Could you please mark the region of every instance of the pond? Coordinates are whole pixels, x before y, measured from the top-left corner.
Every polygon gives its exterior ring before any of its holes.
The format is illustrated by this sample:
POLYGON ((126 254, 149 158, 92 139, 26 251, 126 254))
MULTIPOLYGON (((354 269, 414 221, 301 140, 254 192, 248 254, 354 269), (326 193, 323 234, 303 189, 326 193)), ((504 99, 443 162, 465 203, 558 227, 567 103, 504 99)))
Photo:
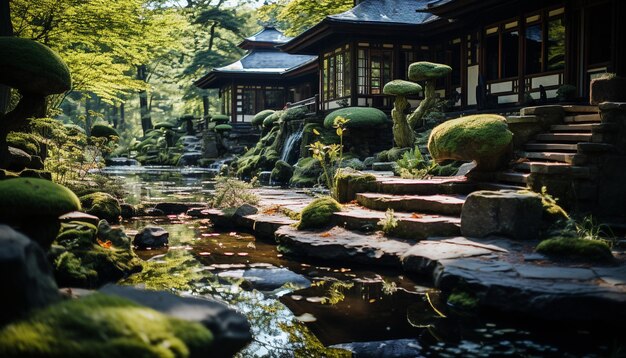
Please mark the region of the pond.
MULTIPOLYGON (((282 255, 273 243, 261 241, 248 234, 236 232, 214 232, 208 220, 198 220, 183 216, 172 216, 161 218, 144 218, 122 222, 122 226, 130 237, 147 224, 159 225, 170 232, 170 245, 167 249, 136 252, 147 263, 144 272, 128 279, 124 283, 199 295, 210 295, 229 303, 248 317, 252 326, 254 341, 240 353, 240 357, 341 356, 342 351, 326 348, 343 343, 406 339, 404 346, 411 353, 412 343, 419 345, 423 356, 461 356, 465 357, 516 356, 602 357, 620 354, 616 333, 577 328, 567 325, 547 325, 541 322, 526 322, 514 317, 461 314, 447 306, 443 297, 425 281, 398 272, 290 258, 282 255)), ((131 200, 152 201, 199 201, 210 197, 212 187, 211 174, 188 174, 173 170, 154 174, 118 171, 114 175, 124 177, 131 200)))

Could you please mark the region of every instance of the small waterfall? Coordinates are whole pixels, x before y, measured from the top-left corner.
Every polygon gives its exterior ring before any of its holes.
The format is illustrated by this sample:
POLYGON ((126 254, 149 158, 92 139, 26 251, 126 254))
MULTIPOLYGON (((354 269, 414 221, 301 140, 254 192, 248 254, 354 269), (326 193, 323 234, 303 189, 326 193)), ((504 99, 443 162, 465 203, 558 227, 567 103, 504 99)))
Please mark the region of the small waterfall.
POLYGON ((303 120, 297 130, 289 135, 284 144, 282 149, 281 156, 281 160, 293 165, 297 162, 299 152, 300 148, 300 144, 302 139, 304 126, 304 122, 303 120))

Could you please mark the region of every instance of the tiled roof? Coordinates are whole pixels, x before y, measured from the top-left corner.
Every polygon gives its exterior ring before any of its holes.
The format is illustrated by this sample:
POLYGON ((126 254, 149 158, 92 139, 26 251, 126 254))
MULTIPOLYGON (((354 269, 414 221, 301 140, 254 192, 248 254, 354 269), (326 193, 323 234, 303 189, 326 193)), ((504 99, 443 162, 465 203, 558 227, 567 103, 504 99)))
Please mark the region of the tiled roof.
POLYGON ((251 42, 260 42, 281 44, 286 43, 293 38, 286 36, 280 31, 273 27, 267 27, 251 36, 244 39, 251 42))
POLYGON ((215 72, 239 72, 262 73, 281 73, 299 67, 316 59, 316 56, 300 55, 293 55, 275 50, 253 50, 238 61, 226 66, 214 69, 215 72))
POLYGON ((430 13, 422 12, 417 12, 418 9, 424 9, 433 0, 366 0, 346 12, 328 17, 331 20, 343 22, 392 23, 416 25, 432 21, 438 18, 430 13))

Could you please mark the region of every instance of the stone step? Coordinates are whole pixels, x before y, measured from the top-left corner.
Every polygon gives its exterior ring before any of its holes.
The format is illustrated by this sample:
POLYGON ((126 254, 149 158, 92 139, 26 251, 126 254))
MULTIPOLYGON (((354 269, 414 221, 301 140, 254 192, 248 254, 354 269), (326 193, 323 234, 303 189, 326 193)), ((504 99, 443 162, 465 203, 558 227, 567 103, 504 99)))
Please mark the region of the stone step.
POLYGON ((569 164, 563 163, 530 162, 530 173, 537 174, 560 175, 565 175, 583 179, 591 178, 594 172, 592 168, 588 167, 580 166, 574 166, 569 164))
POLYGON ((600 115, 596 113, 594 114, 581 114, 575 115, 565 116, 564 121, 566 123, 575 123, 596 122, 600 122, 601 120, 600 115))
MULTIPOLYGON (((393 215, 397 222, 397 226, 394 234, 404 239, 419 240, 434 236, 455 236, 460 235, 460 217, 432 215, 425 215, 398 212, 393 215)), ((355 207, 349 207, 348 209, 334 214, 333 220, 335 224, 350 230, 369 231, 379 230, 378 222, 385 218, 386 212, 370 210, 365 208, 355 207)))
POLYGON ((529 152, 521 151, 517 152, 518 156, 524 158, 540 160, 551 161, 558 162, 571 163, 575 155, 576 154, 570 153, 544 152, 542 151, 534 152, 529 152))
POLYGON ((408 212, 429 213, 448 215, 460 215, 462 206, 465 201, 465 196, 433 195, 420 196, 418 195, 395 195, 375 193, 359 193, 356 197, 357 202, 364 207, 374 210, 385 211, 390 208, 396 211, 408 212))
POLYGON ((564 105, 566 106, 562 106, 564 111, 567 113, 572 113, 581 114, 579 113, 594 114, 599 113, 599 111, 598 106, 592 106, 570 105, 564 105))
POLYGON ((591 141, 592 137, 592 133, 583 133, 576 132, 572 133, 541 133, 536 136, 536 140, 542 142, 552 142, 563 143, 561 142, 570 143, 587 142, 591 141))
POLYGON ((377 192, 381 193, 403 195, 433 195, 442 194, 467 195, 476 189, 476 184, 468 181, 465 177, 453 177, 449 178, 423 180, 413 179, 387 178, 379 178, 377 181, 377 192))
POLYGON ((525 185, 527 182, 530 174, 526 173, 514 172, 510 171, 512 172, 502 172, 497 174, 497 179, 502 182, 520 184, 525 185))
POLYGON ((554 152, 569 152, 573 154, 577 152, 577 144, 548 143, 528 143, 523 146, 527 151, 554 152))
POLYGON ((590 133, 594 127, 598 127, 600 124, 588 123, 583 123, 581 124, 571 124, 553 125, 549 128, 551 132, 572 132, 581 133, 589 131, 590 133))

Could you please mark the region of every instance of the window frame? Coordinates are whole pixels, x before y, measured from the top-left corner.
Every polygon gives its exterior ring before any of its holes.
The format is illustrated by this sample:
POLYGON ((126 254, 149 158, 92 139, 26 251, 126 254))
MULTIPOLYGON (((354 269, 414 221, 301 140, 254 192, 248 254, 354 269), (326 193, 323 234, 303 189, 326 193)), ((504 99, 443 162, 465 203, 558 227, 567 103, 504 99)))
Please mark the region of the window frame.
POLYGON ((323 101, 330 101, 350 97, 351 89, 351 61, 350 44, 345 44, 331 51, 324 53, 321 66, 322 94, 323 101))
POLYGON ((375 44, 360 44, 357 48, 357 72, 356 76, 357 84, 357 94, 360 96, 384 96, 383 92, 383 88, 386 83, 394 79, 394 46, 390 44, 377 43, 375 44), (372 58, 380 58, 378 69, 372 67, 372 58), (373 76, 374 70, 378 70, 378 76, 373 76), (373 86, 374 80, 378 80, 378 86, 373 86))

